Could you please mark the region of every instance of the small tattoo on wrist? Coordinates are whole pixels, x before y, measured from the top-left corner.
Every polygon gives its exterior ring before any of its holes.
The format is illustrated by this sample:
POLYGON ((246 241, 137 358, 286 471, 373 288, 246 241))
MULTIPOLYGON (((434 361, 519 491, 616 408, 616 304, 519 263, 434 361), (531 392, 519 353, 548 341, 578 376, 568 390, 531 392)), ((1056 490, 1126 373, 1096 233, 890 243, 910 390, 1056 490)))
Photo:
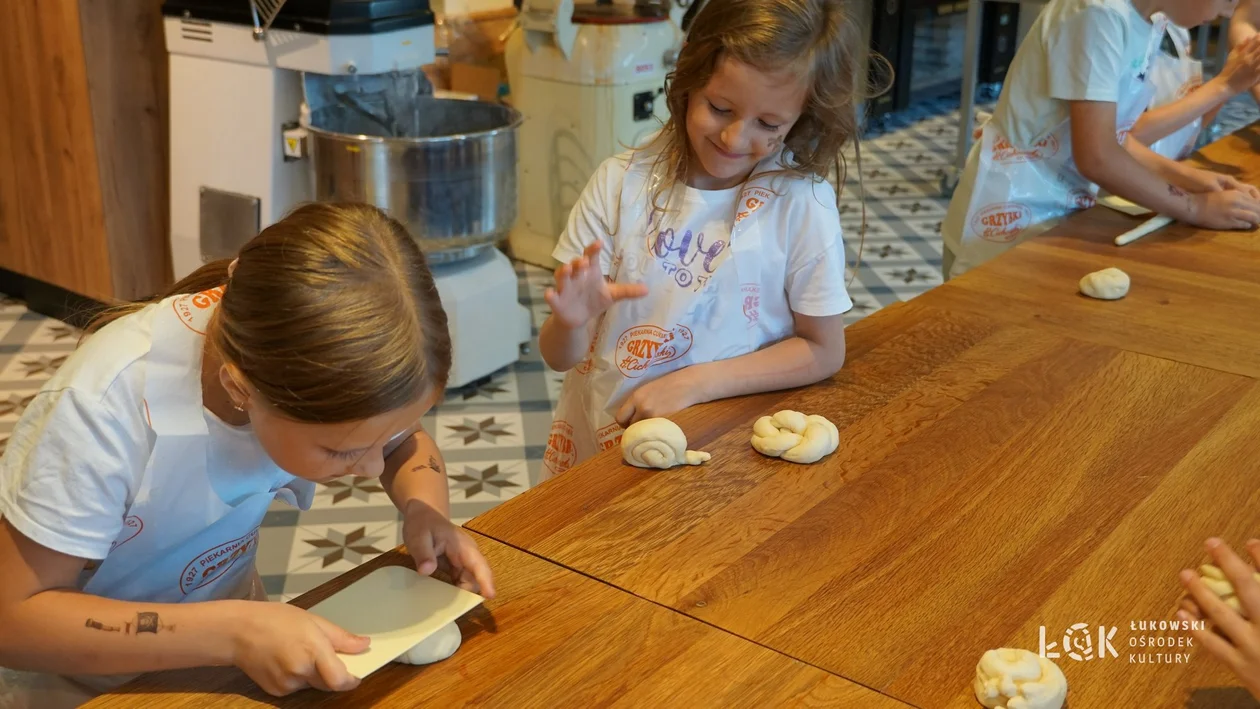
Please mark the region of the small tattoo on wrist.
POLYGON ((1183 197, 1187 195, 1185 191, 1175 185, 1170 184, 1168 187, 1169 193, 1174 196, 1183 197))

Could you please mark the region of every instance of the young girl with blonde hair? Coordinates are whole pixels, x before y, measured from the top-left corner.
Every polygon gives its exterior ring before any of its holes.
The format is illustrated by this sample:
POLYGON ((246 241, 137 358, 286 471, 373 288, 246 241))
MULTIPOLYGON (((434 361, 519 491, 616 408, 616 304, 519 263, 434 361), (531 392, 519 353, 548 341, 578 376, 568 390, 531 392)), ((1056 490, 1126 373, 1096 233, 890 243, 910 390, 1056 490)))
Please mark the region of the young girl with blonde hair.
POLYGON ((308 509, 317 483, 351 475, 378 478, 403 516, 403 535, 421 573, 433 573, 439 554, 447 558, 462 587, 493 595, 491 574, 474 541, 449 521, 446 480, 437 448, 418 421, 442 395, 451 357, 446 318, 424 256, 403 227, 372 206, 319 204, 300 208, 250 241, 234 261, 209 264, 179 283, 160 301, 112 310, 25 409, 0 466, 0 669, 0 706, 39 707, 71 706, 135 673, 196 666, 236 665, 268 692, 279 696, 307 686, 344 691, 358 684, 335 654, 362 652, 369 642, 291 605, 258 602, 254 560, 260 524, 273 499, 308 509))
POLYGON ((553 254, 562 264, 546 297, 553 310, 540 332, 540 352, 551 368, 567 372, 544 460, 546 478, 618 442, 622 428, 644 418, 670 415, 693 404, 733 396, 810 384, 831 376, 842 366, 845 354, 843 314, 853 306, 845 289, 845 258, 835 191, 825 178, 847 142, 858 136, 857 108, 865 83, 865 39, 840 0, 712 0, 698 11, 665 92, 672 117, 649 145, 605 161, 587 185, 553 254))

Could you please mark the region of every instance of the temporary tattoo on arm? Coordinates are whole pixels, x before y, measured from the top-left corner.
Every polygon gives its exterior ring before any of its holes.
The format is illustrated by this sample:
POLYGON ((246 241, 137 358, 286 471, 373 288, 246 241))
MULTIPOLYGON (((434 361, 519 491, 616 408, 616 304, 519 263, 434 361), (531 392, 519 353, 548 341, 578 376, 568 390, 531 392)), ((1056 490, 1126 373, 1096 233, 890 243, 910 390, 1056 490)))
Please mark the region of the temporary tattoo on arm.
POLYGON ((1169 184, 1168 187, 1169 192, 1172 196, 1183 197, 1187 196, 1187 193, 1183 190, 1175 185, 1169 184))
POLYGON ((108 632, 119 632, 120 628, 116 626, 107 626, 100 622, 90 618, 86 618, 85 627, 108 632))
POLYGON ((439 474, 442 474, 442 470, 441 465, 435 456, 431 455, 427 464, 425 465, 419 465, 411 468, 412 471, 431 470, 439 474))
MULTIPOLYGON (((176 626, 164 624, 160 621, 159 614, 155 612, 138 612, 135 623, 135 634, 148 633, 156 634, 160 631, 174 631, 176 626)), ((85 627, 107 632, 121 632, 128 635, 132 634, 132 622, 126 620, 123 627, 107 625, 91 618, 86 618, 85 627)))

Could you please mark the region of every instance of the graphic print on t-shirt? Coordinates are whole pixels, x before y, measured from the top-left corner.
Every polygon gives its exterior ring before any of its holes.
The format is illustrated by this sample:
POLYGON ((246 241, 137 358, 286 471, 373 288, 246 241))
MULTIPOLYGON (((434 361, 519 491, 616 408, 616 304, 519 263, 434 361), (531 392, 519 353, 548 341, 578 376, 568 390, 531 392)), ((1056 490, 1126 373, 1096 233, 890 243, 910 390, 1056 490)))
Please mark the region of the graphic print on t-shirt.
POLYGON ((671 276, 678 287, 698 291, 706 285, 721 263, 727 244, 723 239, 706 239, 704 233, 685 229, 679 232, 672 228, 658 231, 651 245, 651 252, 659 260, 664 271, 671 276))
POLYGON ((628 378, 638 378, 643 376, 649 367, 667 363, 679 359, 691 349, 693 336, 691 330, 680 324, 669 330, 653 325, 641 325, 629 328, 618 339, 615 350, 614 360, 622 374, 628 378))
POLYGON ((248 558, 252 550, 256 547, 259 533, 257 527, 248 534, 216 546, 200 554, 188 563, 181 574, 179 581, 181 591, 186 595, 221 578, 240 558, 248 558))

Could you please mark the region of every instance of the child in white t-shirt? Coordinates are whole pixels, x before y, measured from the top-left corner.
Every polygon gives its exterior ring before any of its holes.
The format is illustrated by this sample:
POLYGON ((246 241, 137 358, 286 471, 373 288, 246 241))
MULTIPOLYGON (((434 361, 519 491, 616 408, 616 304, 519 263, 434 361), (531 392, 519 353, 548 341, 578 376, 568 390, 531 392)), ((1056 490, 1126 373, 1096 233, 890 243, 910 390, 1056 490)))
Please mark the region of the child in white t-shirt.
POLYGON ((805 385, 829 377, 841 367, 845 354, 843 313, 853 307, 845 289, 845 261, 835 190, 824 180, 845 143, 857 135, 855 78, 865 40, 839 0, 729 0, 704 4, 696 17, 667 89, 671 119, 650 145, 603 162, 581 196, 553 256, 563 264, 546 298, 553 311, 541 329, 540 352, 551 368, 567 372, 545 454, 545 478, 618 443, 623 427, 642 419, 670 415, 697 403, 738 395, 805 385))
POLYGON ((491 574, 474 541, 448 520, 447 483, 435 443, 419 427, 420 419, 441 395, 451 361, 446 318, 423 254, 403 226, 372 206, 320 204, 302 207, 246 244, 236 261, 209 264, 176 285, 164 299, 111 311, 27 407, 11 436, 0 473, 0 707, 70 707, 138 672, 199 666, 237 665, 270 694, 283 695, 306 686, 343 691, 358 684, 334 653, 364 651, 369 642, 294 606, 239 599, 256 598, 254 561, 262 518, 275 498, 307 509, 318 483, 348 476, 377 477, 403 515, 403 536, 421 574, 433 573, 439 554, 448 558, 462 586, 493 594, 491 574))
POLYGON ((1150 107, 1139 119, 1129 135, 1164 156, 1177 161, 1193 152, 1203 125, 1210 125, 1222 106, 1236 95, 1249 90, 1260 81, 1260 37, 1255 37, 1236 47, 1231 51, 1224 67, 1215 77, 1203 83, 1201 62, 1191 57, 1190 32, 1184 28, 1168 24, 1167 37, 1154 60, 1151 77, 1155 85, 1155 94, 1150 107))
POLYGON ((1150 73, 1167 21, 1187 28, 1231 13, 1232 0, 1051 0, 1036 20, 1012 62, 996 110, 972 150, 942 226, 946 276, 957 276, 1046 229, 1070 212, 1093 205, 1099 187, 1148 208, 1199 226, 1215 229, 1250 229, 1260 222, 1260 192, 1229 177, 1168 160, 1127 135, 1155 95, 1150 73))

